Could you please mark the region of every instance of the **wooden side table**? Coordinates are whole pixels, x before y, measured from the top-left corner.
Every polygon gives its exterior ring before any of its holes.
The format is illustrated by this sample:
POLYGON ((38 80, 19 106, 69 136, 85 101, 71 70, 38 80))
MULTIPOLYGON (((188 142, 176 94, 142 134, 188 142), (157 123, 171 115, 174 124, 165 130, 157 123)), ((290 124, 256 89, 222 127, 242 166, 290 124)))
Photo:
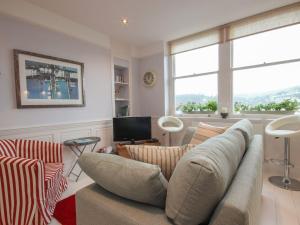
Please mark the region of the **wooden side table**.
POLYGON ((93 152, 97 144, 101 139, 100 137, 82 137, 84 138, 80 138, 68 140, 64 141, 64 145, 69 147, 70 150, 76 155, 77 159, 73 166, 68 174, 68 176, 73 175, 76 177, 76 182, 77 182, 82 172, 81 168, 79 174, 74 173, 73 171, 78 162, 79 157, 82 155, 88 145, 93 145, 91 152, 93 152))

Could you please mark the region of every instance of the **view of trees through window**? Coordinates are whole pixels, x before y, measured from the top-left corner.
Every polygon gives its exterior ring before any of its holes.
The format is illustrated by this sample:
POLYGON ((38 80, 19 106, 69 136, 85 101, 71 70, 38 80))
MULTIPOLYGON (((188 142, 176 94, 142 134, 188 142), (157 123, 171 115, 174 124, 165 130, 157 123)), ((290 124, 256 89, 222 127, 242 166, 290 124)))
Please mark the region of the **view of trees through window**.
POLYGON ((178 54, 173 57, 175 62, 174 66, 175 78, 174 82, 175 90, 175 96, 176 112, 209 112, 217 110, 217 101, 218 85, 217 87, 218 79, 218 45, 214 45, 207 47, 198 49, 178 54))
POLYGON ((272 112, 281 111, 281 112, 298 110, 300 99, 300 46, 299 42, 300 38, 300 25, 295 25, 239 39, 233 41, 233 98, 235 111, 272 112))

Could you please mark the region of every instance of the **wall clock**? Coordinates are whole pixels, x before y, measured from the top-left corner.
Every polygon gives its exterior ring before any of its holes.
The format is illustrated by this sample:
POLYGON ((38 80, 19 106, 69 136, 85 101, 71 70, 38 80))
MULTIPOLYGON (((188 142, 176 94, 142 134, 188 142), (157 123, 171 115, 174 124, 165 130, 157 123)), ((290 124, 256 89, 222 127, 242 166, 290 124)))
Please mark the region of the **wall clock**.
POLYGON ((150 87, 151 87, 155 84, 156 80, 156 75, 152 72, 146 72, 143 77, 143 82, 145 86, 150 87))

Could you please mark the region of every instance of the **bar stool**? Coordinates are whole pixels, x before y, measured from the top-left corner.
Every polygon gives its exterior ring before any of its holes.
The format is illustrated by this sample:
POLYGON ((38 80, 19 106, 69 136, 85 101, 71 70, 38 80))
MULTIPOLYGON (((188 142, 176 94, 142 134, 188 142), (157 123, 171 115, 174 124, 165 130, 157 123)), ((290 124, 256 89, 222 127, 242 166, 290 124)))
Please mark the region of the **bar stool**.
POLYGON ((281 188, 294 191, 300 191, 300 181, 293 179, 289 177, 290 167, 294 167, 290 162, 290 138, 295 137, 300 135, 300 130, 294 131, 296 130, 279 129, 281 128, 288 125, 294 125, 298 123, 300 128, 300 115, 290 115, 292 116, 288 116, 277 119, 268 124, 265 130, 266 134, 267 134, 276 138, 284 138, 284 158, 283 162, 284 170, 284 176, 273 176, 269 177, 269 181, 274 185, 281 188))
POLYGON ((169 136, 169 146, 171 146, 172 142, 171 137, 171 133, 174 133, 179 132, 184 128, 184 124, 183 123, 179 118, 171 116, 163 116, 158 119, 158 125, 162 130, 170 133, 169 136))

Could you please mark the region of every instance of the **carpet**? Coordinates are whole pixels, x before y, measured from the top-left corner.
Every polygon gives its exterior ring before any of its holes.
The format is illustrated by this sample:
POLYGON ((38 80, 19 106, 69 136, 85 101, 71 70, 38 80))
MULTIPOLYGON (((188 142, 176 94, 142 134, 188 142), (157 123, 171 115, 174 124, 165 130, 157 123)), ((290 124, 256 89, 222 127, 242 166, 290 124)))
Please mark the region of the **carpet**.
POLYGON ((58 202, 55 209, 53 217, 63 225, 76 225, 76 210, 75 195, 73 195, 69 197, 58 202))

